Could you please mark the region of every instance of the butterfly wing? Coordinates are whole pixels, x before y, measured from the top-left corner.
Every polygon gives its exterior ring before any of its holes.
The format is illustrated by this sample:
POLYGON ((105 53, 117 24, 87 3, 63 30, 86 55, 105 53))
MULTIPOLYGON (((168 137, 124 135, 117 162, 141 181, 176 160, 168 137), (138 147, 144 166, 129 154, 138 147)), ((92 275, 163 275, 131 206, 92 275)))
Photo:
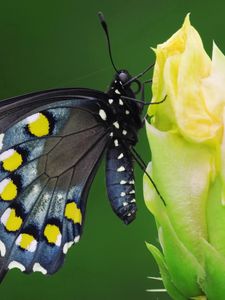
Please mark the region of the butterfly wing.
POLYGON ((57 271, 62 264, 65 256, 70 246, 79 240, 84 222, 87 195, 101 158, 109 140, 109 127, 107 123, 107 104, 104 100, 105 94, 90 90, 74 89, 67 89, 34 94, 2 102, 0 107, 1 149, 0 158, 0 277, 4 277, 8 269, 17 268, 27 273, 38 271, 44 274, 51 274, 57 271))

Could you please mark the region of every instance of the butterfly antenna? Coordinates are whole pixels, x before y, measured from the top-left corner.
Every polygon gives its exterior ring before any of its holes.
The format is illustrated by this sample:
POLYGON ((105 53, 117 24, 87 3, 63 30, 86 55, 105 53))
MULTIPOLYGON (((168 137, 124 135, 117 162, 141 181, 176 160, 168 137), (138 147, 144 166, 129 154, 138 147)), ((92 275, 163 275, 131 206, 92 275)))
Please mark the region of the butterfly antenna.
POLYGON ((103 14, 102 12, 98 12, 98 16, 104 31, 107 39, 108 48, 109 52, 110 59, 113 67, 118 74, 118 70, 115 65, 112 57, 111 46, 109 35, 108 27, 103 14))
POLYGON ((132 83, 134 81, 141 77, 145 74, 156 65, 155 64, 154 62, 153 64, 149 65, 146 69, 137 75, 133 77, 128 81, 123 85, 125 86, 132 83))

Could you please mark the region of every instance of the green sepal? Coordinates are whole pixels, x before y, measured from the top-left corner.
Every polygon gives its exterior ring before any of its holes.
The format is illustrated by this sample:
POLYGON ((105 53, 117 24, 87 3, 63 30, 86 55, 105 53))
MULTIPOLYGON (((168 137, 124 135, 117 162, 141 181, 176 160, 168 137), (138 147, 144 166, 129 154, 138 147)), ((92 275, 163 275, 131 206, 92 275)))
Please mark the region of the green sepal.
POLYGON ((159 238, 162 246, 166 264, 170 273, 171 278, 178 289, 188 298, 192 297, 196 297, 202 295, 203 293, 198 283, 200 278, 204 278, 204 269, 193 254, 189 251, 179 239, 174 231, 168 218, 166 216, 161 222, 161 227, 159 230, 159 238))
POLYGON ((146 242, 146 245, 149 251, 150 251, 158 265, 163 281, 165 287, 168 293, 173 299, 180 300, 186 300, 188 299, 184 297, 175 286, 172 281, 169 273, 165 263, 164 258, 162 254, 159 250, 158 248, 157 248, 153 245, 146 242))
POLYGON ((201 238, 201 245, 205 259, 205 272, 206 276, 205 277, 203 282, 202 280, 202 286, 205 291, 208 300, 224 300, 225 298, 225 257, 223 256, 205 240, 201 238))

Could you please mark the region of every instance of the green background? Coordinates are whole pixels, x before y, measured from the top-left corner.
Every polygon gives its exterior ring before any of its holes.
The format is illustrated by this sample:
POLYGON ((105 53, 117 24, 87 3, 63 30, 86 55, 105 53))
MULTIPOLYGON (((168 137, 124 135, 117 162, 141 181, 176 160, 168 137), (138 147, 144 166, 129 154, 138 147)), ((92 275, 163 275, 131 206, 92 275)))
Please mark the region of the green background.
MULTIPOLYGON (((0 98, 6 98, 34 91, 62 87, 87 87, 105 91, 114 73, 110 64, 104 36, 95 13, 102 9, 109 23, 114 59, 119 68, 127 68, 131 74, 137 74, 154 61, 154 56, 150 48, 164 41, 180 27, 186 14, 191 11, 191 21, 200 33, 210 55, 213 38, 224 53, 225 51, 225 1, 219 1, 185 0, 107 1, 79 1, 75 0, 33 1, 6 1, 0 0, 0 98)), ((153 218, 144 205, 142 190, 142 173, 135 167, 138 209, 137 220, 127 227, 113 214, 106 196, 104 167, 103 163, 94 182, 90 193, 84 234, 79 244, 70 250, 63 268, 54 276, 46 277, 36 273, 31 276, 25 275, 16 270, 10 272, 0 287, 0 300, 23 299, 53 300, 58 299, 72 300, 111 299, 170 299, 166 294, 150 294, 144 291, 148 288, 162 288, 161 282, 151 282, 146 276, 158 276, 158 269, 153 259, 146 249, 144 240, 158 244, 155 226, 153 218)), ((137 148, 147 162, 150 156, 144 130, 142 130, 137 148)), ((151 78, 150 74, 144 78, 151 78)))

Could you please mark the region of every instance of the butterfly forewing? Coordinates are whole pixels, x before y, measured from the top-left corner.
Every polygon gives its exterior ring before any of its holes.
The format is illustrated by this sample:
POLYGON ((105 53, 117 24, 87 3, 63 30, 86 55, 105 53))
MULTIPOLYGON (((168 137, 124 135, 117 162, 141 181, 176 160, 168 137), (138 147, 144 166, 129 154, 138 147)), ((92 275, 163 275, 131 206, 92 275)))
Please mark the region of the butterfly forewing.
POLYGON ((2 149, 0 155, 0 233, 1 266, 0 276, 3 276, 8 269, 17 268, 25 272, 39 271, 44 274, 53 273, 59 268, 70 246, 79 240, 84 220, 87 195, 99 162, 109 140, 109 129, 106 125, 106 120, 107 107, 103 106, 104 92, 101 96, 101 99, 90 97, 88 90, 82 94, 70 90, 66 92, 62 91, 37 94, 7 102, 3 103, 0 109, 0 123, 2 127, 2 149))

